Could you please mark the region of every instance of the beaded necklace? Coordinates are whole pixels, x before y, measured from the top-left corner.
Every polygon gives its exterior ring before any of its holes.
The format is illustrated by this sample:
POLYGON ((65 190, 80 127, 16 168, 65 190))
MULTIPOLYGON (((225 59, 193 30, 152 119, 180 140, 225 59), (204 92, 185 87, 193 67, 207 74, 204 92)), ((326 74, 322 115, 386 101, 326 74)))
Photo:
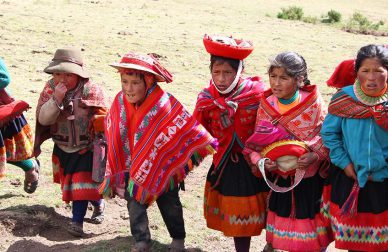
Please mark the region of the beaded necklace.
POLYGON ((360 83, 357 79, 353 87, 354 92, 358 100, 364 104, 370 106, 372 106, 388 101, 388 88, 382 95, 375 97, 369 96, 364 93, 361 88, 361 84, 360 83))

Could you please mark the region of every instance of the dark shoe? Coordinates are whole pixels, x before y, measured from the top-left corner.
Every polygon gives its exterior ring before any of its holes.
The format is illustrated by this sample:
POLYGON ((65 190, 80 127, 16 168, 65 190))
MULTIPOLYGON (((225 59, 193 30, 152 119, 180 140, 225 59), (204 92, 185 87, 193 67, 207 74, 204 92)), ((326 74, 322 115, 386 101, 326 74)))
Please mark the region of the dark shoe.
POLYGON ((185 250, 184 241, 185 243, 184 239, 173 239, 171 243, 168 247, 167 251, 170 252, 184 252, 185 250))
POLYGON ((99 206, 95 207, 94 208, 93 213, 91 217, 91 222, 95 224, 101 224, 104 220, 105 203, 103 200, 102 202, 99 206))
POLYGON ((75 222, 71 222, 68 228, 67 229, 68 232, 72 235, 76 237, 83 237, 85 233, 83 231, 83 225, 80 223, 75 222))
POLYGON ((25 173, 24 187, 24 191, 30 194, 34 193, 36 190, 38 186, 39 182, 39 176, 40 162, 36 159, 35 158, 34 166, 32 169, 26 172, 25 173))

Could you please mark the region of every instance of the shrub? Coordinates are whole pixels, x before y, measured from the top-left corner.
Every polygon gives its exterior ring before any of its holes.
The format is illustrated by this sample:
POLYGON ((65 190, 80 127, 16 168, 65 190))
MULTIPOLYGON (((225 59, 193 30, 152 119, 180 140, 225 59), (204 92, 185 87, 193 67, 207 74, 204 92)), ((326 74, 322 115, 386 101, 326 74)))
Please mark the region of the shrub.
POLYGON ((281 8, 281 13, 280 11, 277 15, 277 17, 281 19, 296 20, 301 20, 303 16, 303 9, 300 7, 295 6, 291 6, 287 8, 281 8))
POLYGON ((308 23, 316 24, 318 22, 318 18, 313 16, 305 16, 307 17, 303 17, 302 20, 303 22, 308 23))
POLYGON ((359 12, 355 12, 346 25, 345 28, 349 29, 351 31, 358 31, 362 33, 368 33, 372 30, 377 31, 383 22, 372 23, 368 18, 364 16, 360 13, 359 12))
POLYGON ((335 23, 340 22, 342 17, 340 13, 334 10, 330 10, 327 14, 328 18, 328 21, 331 23, 335 23))

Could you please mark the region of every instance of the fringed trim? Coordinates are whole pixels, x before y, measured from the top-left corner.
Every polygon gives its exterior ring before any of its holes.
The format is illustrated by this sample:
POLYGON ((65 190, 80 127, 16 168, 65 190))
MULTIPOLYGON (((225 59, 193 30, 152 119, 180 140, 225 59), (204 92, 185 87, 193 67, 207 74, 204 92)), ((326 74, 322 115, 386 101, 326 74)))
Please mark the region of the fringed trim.
POLYGON ((149 192, 149 191, 138 185, 134 181, 130 179, 128 185, 127 190, 131 197, 135 198, 139 203, 144 204, 150 205, 161 195, 166 192, 174 189, 177 185, 183 181, 188 173, 200 164, 207 155, 213 155, 216 151, 218 144, 217 140, 213 140, 210 144, 199 150, 194 152, 191 157, 187 162, 186 165, 176 171, 176 173, 171 176, 165 186, 165 189, 158 194, 153 194, 149 192))
POLYGON ((105 177, 102 183, 99 185, 98 190, 99 194, 100 194, 105 198, 110 197, 112 196, 114 192, 114 188, 117 188, 121 186, 122 189, 124 186, 125 180, 124 182, 126 172, 122 172, 117 174, 105 177))
POLYGON ((340 210, 340 215, 342 216, 349 217, 353 217, 356 213, 357 215, 358 196, 359 190, 360 188, 357 181, 355 181, 351 191, 347 199, 343 205, 340 210))

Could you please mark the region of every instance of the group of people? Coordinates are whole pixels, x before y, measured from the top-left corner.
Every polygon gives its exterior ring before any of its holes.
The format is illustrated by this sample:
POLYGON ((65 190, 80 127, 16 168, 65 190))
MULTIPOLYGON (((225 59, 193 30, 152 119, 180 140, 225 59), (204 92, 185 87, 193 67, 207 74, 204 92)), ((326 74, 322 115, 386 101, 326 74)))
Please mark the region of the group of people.
POLYGON ((324 251, 333 240, 337 248, 353 251, 387 251, 388 246, 388 48, 381 45, 366 45, 359 50, 356 58, 339 65, 327 84, 338 88, 326 110, 317 87, 309 82, 307 63, 299 53, 283 52, 271 59, 268 68, 269 90, 259 76, 243 77, 244 61, 253 50, 252 42, 229 37, 204 35, 203 41, 206 50, 210 55, 210 82, 199 94, 193 115, 189 113, 175 97, 161 88, 157 82, 171 83, 174 77, 155 57, 131 52, 125 54, 119 62, 110 65, 120 73, 121 90, 110 104, 102 88, 89 79, 80 51, 75 49, 58 49, 45 72, 51 75, 40 95, 36 111, 35 141, 33 146, 31 130, 22 113, 29 107, 24 101, 15 101, 4 89, 9 83, 9 75, 2 60, 0 68, 1 92, 0 176, 4 175, 6 162, 18 165, 26 172, 24 191, 33 193, 38 185, 40 144, 50 137, 54 142, 52 157, 54 182, 61 184, 63 201, 72 202, 72 219, 67 230, 74 236, 84 236, 83 224, 89 202, 94 206, 92 217, 94 223, 103 223, 105 211, 103 196, 110 197, 117 195, 126 199, 131 231, 134 241, 131 252, 151 251, 152 247, 147 208, 156 202, 172 240, 168 251, 184 251, 186 234, 179 190, 184 190, 184 178, 208 155, 213 155, 213 161, 206 178, 203 210, 207 226, 233 238, 236 251, 249 251, 252 236, 258 236, 265 228, 267 244, 262 251, 324 251))

